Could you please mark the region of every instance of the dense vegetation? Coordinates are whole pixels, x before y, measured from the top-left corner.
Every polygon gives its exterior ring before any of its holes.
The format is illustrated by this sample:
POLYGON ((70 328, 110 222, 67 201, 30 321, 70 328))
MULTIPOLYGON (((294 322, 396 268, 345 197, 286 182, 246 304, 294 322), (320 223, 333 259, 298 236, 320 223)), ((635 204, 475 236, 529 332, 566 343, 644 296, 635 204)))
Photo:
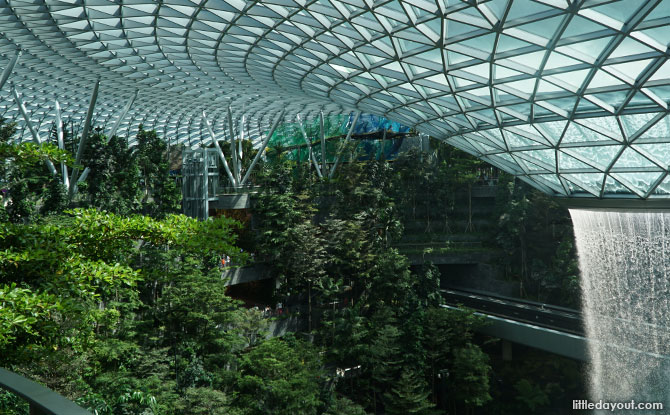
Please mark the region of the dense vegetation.
POLYGON ((479 250, 492 254, 491 265, 496 268, 498 277, 517 286, 515 295, 528 299, 578 308, 579 286, 573 230, 568 211, 549 196, 459 150, 433 139, 430 143, 434 150, 427 154, 410 151, 400 156, 393 164, 393 198, 399 207, 401 221, 407 226, 414 224, 414 228, 407 231, 413 237, 414 247, 402 251, 409 254, 419 249, 426 253, 444 253, 479 250), (493 187, 496 191, 495 204, 486 217, 473 218, 473 204, 472 191, 474 186, 493 187), (455 243, 459 238, 470 241, 469 245, 455 243), (473 248, 473 241, 480 243, 481 247, 473 248))
POLYGON ((579 284, 578 269, 572 224, 567 209, 559 205, 554 199, 507 175, 502 175, 498 187, 497 202, 499 215, 493 243, 501 250, 502 265, 506 276, 519 281, 520 296, 543 302, 562 305, 579 309, 579 284))
POLYGON ((376 161, 343 165, 337 180, 326 182, 315 181, 305 167, 281 158, 266 170, 261 180, 263 191, 259 196, 255 210, 258 230, 257 249, 263 260, 271 265, 281 283, 281 299, 285 304, 294 301, 305 304, 309 330, 315 335, 315 344, 323 348, 325 361, 329 366, 343 369, 357 368, 353 374, 333 383, 336 393, 353 401, 371 413, 408 414, 430 414, 436 405, 460 413, 489 401, 487 357, 473 341, 473 330, 482 322, 471 314, 440 308, 439 275, 434 267, 427 265, 417 273, 410 272, 408 260, 391 245, 401 235, 402 227, 393 197, 394 171, 388 163, 376 161), (451 391, 449 402, 439 402, 442 387, 451 391))
MULTIPOLYGON (((481 175, 480 162, 441 146, 433 156, 409 154, 392 164, 382 161, 342 164, 333 180, 318 180, 308 164, 291 162, 278 151, 272 161, 260 165, 254 180, 264 189, 255 200, 253 233, 235 219, 221 217, 200 222, 176 214, 179 210, 179 190, 168 163, 170 150, 155 132, 140 129, 132 149, 125 140, 96 132, 90 137, 81 162, 92 170, 72 199, 60 181, 49 176, 43 161, 73 165, 73 156, 50 145, 12 144, 13 124, 0 125, 3 194, 0 227, 0 364, 37 380, 100 414, 326 414, 330 415, 472 413, 478 408, 491 408, 491 397, 500 391, 491 381, 491 363, 474 331, 484 322, 470 312, 440 308, 440 274, 430 263, 410 270, 409 260, 394 247, 403 233, 403 223, 423 207, 428 216, 427 232, 453 232, 459 191, 468 200, 463 232, 477 231, 472 216, 472 188, 481 175), (304 320, 304 333, 267 339, 268 319, 257 309, 247 307, 227 295, 218 260, 228 254, 236 265, 249 261, 248 252, 267 264, 279 282, 274 298, 304 320), (434 203, 442 204, 447 208, 433 211, 434 203)), ((534 255, 564 273, 560 260, 570 264, 571 245, 535 250, 533 220, 547 209, 536 194, 510 181, 500 203, 501 247, 509 250, 508 273, 514 277, 534 255), (519 245, 534 246, 519 255, 519 245)), ((25 414, 28 408, 12 395, 0 391, 0 413, 25 414)), ((530 369, 518 376, 519 385, 535 390, 530 369)), ((538 271, 521 271, 521 281, 531 281, 538 271)), ((514 410, 530 407, 522 401, 514 410)))

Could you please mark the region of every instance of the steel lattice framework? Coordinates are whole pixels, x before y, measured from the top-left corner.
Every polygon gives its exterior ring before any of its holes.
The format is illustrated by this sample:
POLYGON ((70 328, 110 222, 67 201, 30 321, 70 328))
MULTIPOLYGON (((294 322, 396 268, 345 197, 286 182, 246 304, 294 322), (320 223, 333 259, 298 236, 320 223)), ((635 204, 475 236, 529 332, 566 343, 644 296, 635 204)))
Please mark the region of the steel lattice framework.
MULTIPOLYGON (((284 108, 286 122, 318 113, 335 114, 358 110, 383 116, 439 138, 516 175, 550 194, 607 197, 670 197, 670 107, 670 70, 668 43, 670 39, 670 0, 467 0, 280 0, 258 1, 228 0, 45 0, 5 0, 0 8, 0 66, 14 58, 17 47, 23 52, 10 78, 42 136, 52 129, 56 99, 60 102, 64 119, 82 125, 94 83, 100 78, 100 91, 92 125, 109 129, 123 113, 122 109, 138 90, 137 98, 120 123, 119 134, 132 136, 141 122, 174 142, 199 143, 211 140, 201 116, 205 109, 217 135, 225 136, 227 107, 232 105, 235 121, 245 114, 247 136, 257 137, 284 108)), ((4 116, 25 125, 8 84, 0 93, 0 109, 4 116)))

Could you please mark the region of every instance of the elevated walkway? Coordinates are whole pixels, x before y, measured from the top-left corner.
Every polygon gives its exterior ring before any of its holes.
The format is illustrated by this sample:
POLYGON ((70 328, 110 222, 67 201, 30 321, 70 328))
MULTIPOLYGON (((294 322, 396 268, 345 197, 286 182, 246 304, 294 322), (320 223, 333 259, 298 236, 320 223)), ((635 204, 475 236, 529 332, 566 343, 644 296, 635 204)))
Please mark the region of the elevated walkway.
POLYGON ((247 283, 264 280, 271 278, 271 274, 269 268, 264 264, 256 264, 248 266, 235 268, 226 268, 222 273, 222 277, 225 281, 225 285, 230 286, 247 283))
MULTIPOLYGON (((479 329, 480 333, 512 342, 577 360, 584 361, 589 361, 588 348, 588 339, 582 336, 530 324, 487 314, 477 312, 476 315, 484 315, 488 321, 488 325, 479 329)), ((454 307, 445 305, 443 307, 452 308, 454 307)))
POLYGON ((491 316, 506 318, 521 322, 576 335, 583 336, 584 332, 581 313, 579 310, 514 298, 470 289, 450 288, 441 290, 446 305, 454 306, 461 305, 491 316))
POLYGON ((411 265, 417 266, 429 262, 435 265, 475 265, 491 261, 496 254, 482 250, 480 251, 474 250, 470 251, 446 250, 446 252, 441 252, 439 248, 426 247, 425 245, 420 245, 414 250, 422 249, 426 252, 416 253, 408 252, 408 244, 398 247, 401 253, 406 255, 411 265))
MULTIPOLYGON (((589 360, 588 348, 589 344, 597 341, 586 337, 581 313, 577 310, 486 293, 479 291, 473 291, 450 288, 442 291, 445 301, 442 307, 455 309, 459 306, 465 306, 474 310, 476 315, 484 316, 490 323, 478 331, 483 334, 575 359, 585 361, 589 360)), ((670 356, 657 354, 641 350, 613 344, 598 344, 602 347, 617 349, 623 349, 631 353, 642 353, 656 359, 670 359, 670 356)))
POLYGON ((588 340, 584 335, 581 313, 576 310, 479 292, 454 289, 446 289, 441 291, 445 302, 443 307, 454 309, 461 305, 475 310, 477 315, 485 316, 489 324, 478 331, 483 334, 578 360, 585 361, 589 360, 588 351, 588 340))

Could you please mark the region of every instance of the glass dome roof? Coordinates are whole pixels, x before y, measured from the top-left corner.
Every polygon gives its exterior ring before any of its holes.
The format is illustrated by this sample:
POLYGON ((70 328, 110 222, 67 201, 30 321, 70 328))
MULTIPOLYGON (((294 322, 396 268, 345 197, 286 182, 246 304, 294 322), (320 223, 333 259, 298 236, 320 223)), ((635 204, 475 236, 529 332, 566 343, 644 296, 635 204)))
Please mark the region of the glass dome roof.
MULTIPOLYGON (((227 0, 44 0, 5 0, 0 8, 0 67, 5 67, 19 49, 23 52, 10 78, 25 104, 31 119, 44 137, 53 126, 56 100, 61 104, 63 117, 81 128, 95 81, 100 78, 100 89, 92 124, 109 130, 123 113, 122 109, 138 90, 137 98, 120 123, 119 134, 133 136, 140 122, 173 142, 207 143, 210 139, 201 115, 205 109, 216 133, 223 137, 229 104, 237 121, 245 114, 247 136, 257 137, 284 108, 286 122, 295 122, 295 115, 339 114, 357 110, 382 116, 443 140, 516 175, 549 194, 606 197, 670 197, 670 110, 670 64, 668 60, 670 0, 467 0, 281 0, 259 1, 227 0)), ((0 92, 0 115, 25 125, 8 84, 0 92)))

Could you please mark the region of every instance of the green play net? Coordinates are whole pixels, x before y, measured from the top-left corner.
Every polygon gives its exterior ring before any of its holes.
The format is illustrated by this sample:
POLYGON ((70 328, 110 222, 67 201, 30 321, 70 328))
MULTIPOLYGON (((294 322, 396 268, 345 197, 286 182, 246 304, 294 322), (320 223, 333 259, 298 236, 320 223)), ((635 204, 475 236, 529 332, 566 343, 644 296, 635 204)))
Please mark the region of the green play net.
MULTIPOLYGON (((379 158, 383 155, 387 158, 392 157, 399 146, 402 139, 397 137, 397 133, 409 133, 409 128, 381 117, 368 114, 362 114, 355 125, 354 132, 357 138, 348 144, 347 151, 343 151, 342 143, 353 121, 353 115, 332 115, 324 117, 324 124, 326 156, 326 161, 330 163, 334 162, 338 153, 342 152, 342 161, 349 161, 353 155, 357 159, 379 158), (391 133, 388 140, 381 140, 384 129, 391 133)), ((309 149, 298 122, 286 123, 278 126, 269 142, 268 147, 272 150, 267 154, 271 158, 280 152, 290 159, 300 162, 307 161, 309 157, 309 149)), ((303 120, 303 128, 317 160, 321 161, 320 117, 303 120)))

